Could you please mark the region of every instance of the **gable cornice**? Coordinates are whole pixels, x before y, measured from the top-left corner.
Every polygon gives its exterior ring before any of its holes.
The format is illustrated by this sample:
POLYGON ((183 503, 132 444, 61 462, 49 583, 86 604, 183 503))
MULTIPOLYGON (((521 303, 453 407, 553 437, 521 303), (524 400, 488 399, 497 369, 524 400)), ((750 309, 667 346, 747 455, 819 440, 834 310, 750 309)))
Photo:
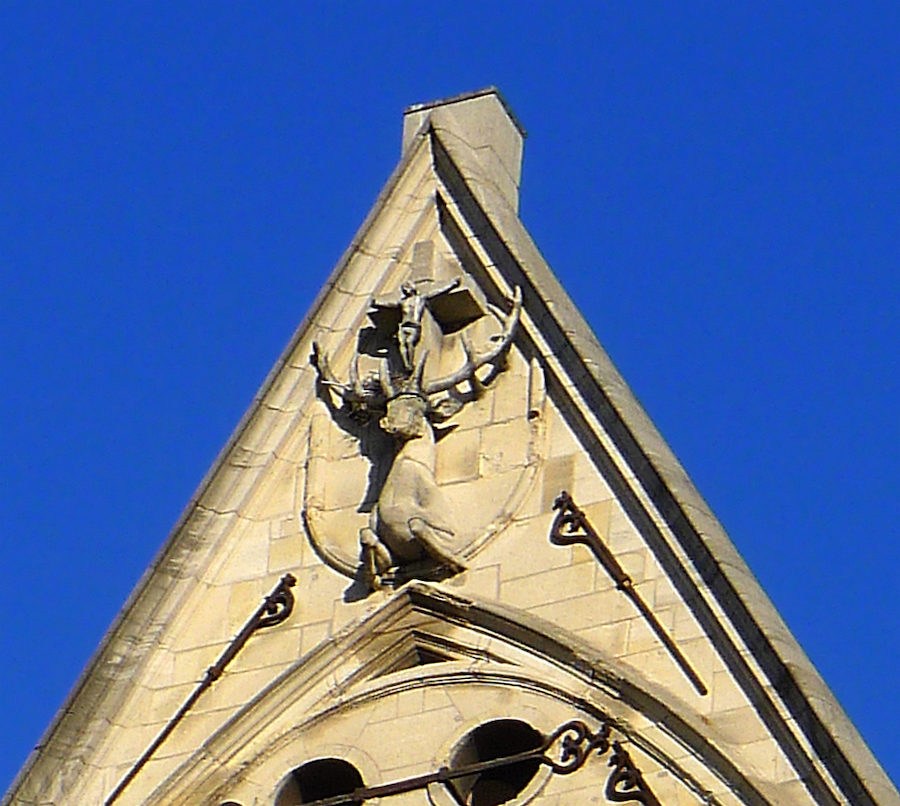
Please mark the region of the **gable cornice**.
POLYGON ((477 597, 459 595, 432 583, 409 582, 376 610, 322 642, 283 673, 218 730, 145 802, 145 806, 213 803, 227 797, 231 788, 282 752, 308 730, 330 718, 410 687, 483 685, 526 689, 567 703, 580 714, 611 722, 627 739, 664 762, 665 766, 688 786, 700 792, 703 787, 676 761, 676 753, 688 747, 713 773, 750 806, 777 806, 777 788, 748 776, 738 747, 731 745, 717 729, 691 707, 640 674, 567 631, 539 617, 477 597), (488 640, 500 663, 491 660, 435 663, 382 676, 381 669, 390 663, 390 651, 401 633, 438 631, 447 624, 457 626, 456 639, 476 650, 488 640), (630 726, 637 721, 655 724, 671 744, 669 749, 652 742, 630 726))

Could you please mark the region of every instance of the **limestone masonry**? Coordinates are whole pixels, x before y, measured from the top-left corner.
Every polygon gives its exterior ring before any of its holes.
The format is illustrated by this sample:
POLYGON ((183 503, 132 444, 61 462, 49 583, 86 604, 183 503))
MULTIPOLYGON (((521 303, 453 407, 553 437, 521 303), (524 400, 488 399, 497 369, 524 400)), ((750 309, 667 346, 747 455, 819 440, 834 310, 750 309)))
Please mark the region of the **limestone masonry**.
POLYGON ((738 806, 900 806, 900 797, 788 630, 535 247, 517 216, 524 132, 497 91, 490 89, 406 110, 401 162, 232 438, 3 803, 12 806, 334 806, 362 802, 387 806, 616 803, 738 806))

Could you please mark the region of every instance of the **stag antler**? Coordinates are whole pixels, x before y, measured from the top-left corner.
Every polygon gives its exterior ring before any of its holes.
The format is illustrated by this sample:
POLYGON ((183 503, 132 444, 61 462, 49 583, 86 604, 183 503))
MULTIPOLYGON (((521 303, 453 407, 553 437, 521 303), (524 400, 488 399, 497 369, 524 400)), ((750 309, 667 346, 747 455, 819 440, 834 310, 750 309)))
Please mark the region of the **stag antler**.
POLYGON ((339 381, 331 368, 327 357, 316 342, 314 342, 311 361, 318 371, 320 380, 327 387, 334 390, 343 400, 352 405, 365 403, 369 396, 360 381, 358 368, 359 356, 358 353, 351 364, 349 372, 349 384, 345 384, 339 381))
POLYGON ((522 297, 521 288, 517 286, 514 292, 512 309, 509 315, 504 318, 495 306, 490 306, 503 323, 503 331, 495 337, 497 343, 483 354, 476 354, 466 336, 461 337, 463 348, 466 355, 466 361, 460 369, 448 375, 429 382, 422 389, 426 396, 449 390, 465 380, 477 386, 479 382, 475 374, 478 369, 486 364, 494 362, 507 351, 510 346, 520 316, 522 305, 522 297))

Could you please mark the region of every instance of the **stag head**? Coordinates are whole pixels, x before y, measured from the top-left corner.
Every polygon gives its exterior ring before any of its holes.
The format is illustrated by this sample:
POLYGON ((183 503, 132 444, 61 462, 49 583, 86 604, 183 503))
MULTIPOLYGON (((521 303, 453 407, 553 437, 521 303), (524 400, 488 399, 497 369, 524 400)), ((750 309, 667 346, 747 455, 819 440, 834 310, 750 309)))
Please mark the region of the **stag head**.
POLYGON ((386 413, 379 421, 379 425, 383 431, 399 441, 403 442, 424 436, 428 427, 429 404, 425 398, 416 394, 403 393, 388 400, 386 413))
POLYGON ((425 350, 419 357, 412 373, 392 376, 387 360, 382 361, 378 379, 359 380, 358 353, 350 368, 348 384, 339 381, 318 344, 314 342, 311 360, 318 372, 320 382, 339 396, 351 414, 360 417, 380 416, 379 425, 387 433, 402 441, 422 436, 430 421, 439 422, 457 412, 464 404, 452 395, 439 396, 467 383, 476 397, 482 392, 483 384, 476 373, 489 363, 499 369, 506 356, 520 317, 522 302, 521 288, 516 287, 511 310, 507 316, 491 304, 490 309, 502 324, 502 332, 492 337, 490 347, 482 352, 475 351, 470 341, 464 334, 461 338, 465 359, 462 366, 453 373, 425 382, 423 377, 428 354, 425 350))

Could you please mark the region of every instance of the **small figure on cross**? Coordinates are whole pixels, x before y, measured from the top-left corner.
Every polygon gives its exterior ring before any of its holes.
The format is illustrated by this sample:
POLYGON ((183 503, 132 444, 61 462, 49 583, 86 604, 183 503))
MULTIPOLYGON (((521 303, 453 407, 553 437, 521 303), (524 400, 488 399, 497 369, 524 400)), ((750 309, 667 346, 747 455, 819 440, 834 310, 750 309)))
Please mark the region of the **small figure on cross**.
POLYGON ((433 283, 433 280, 406 281, 401 286, 401 299, 396 305, 400 310, 401 317, 397 334, 401 358, 406 372, 411 373, 414 367, 416 348, 421 339, 423 314, 429 301, 458 287, 461 283, 461 279, 457 277, 423 294, 418 285, 425 283, 433 283))

